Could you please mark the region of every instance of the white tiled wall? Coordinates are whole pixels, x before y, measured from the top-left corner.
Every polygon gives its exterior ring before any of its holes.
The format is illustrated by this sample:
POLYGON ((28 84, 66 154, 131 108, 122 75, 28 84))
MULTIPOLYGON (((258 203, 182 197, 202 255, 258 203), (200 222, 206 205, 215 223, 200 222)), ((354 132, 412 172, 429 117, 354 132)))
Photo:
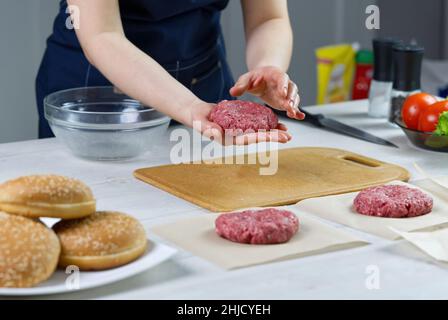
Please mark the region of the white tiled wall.
POLYGON ((0 93, 0 143, 19 140, 34 139, 37 135, 37 114, 34 95, 34 83, 36 74, 45 45, 45 40, 49 33, 56 12, 58 8, 58 0, 0 0, 0 7, 0 93))

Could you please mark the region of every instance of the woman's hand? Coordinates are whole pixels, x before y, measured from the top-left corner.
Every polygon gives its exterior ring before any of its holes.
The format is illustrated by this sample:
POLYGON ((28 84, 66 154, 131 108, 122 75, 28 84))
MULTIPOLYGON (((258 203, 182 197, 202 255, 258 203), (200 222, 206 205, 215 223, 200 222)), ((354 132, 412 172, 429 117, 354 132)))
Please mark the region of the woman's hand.
POLYGON ((301 120, 303 120, 305 116, 299 109, 300 98, 297 85, 289 79, 289 76, 280 69, 276 67, 259 67, 241 76, 235 84, 230 90, 230 94, 235 97, 240 96, 247 92, 259 97, 270 106, 279 110, 285 110, 290 118, 301 120))
POLYGON ((216 105, 197 100, 190 108, 191 116, 191 126, 196 130, 200 132, 205 136, 224 145, 246 145, 261 142, 274 142, 285 143, 291 140, 291 134, 287 133, 287 129, 283 124, 279 124, 278 129, 265 132, 250 133, 237 136, 226 136, 224 129, 215 123, 208 120, 208 117, 212 109, 216 105))

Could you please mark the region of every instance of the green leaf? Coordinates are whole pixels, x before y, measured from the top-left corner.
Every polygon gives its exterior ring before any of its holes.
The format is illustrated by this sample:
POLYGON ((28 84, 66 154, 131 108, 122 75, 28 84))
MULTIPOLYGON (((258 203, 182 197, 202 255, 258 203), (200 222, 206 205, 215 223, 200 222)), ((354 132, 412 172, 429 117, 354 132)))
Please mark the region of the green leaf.
POLYGON ((448 111, 445 111, 440 115, 438 123, 435 131, 433 133, 439 136, 448 136, 448 111))

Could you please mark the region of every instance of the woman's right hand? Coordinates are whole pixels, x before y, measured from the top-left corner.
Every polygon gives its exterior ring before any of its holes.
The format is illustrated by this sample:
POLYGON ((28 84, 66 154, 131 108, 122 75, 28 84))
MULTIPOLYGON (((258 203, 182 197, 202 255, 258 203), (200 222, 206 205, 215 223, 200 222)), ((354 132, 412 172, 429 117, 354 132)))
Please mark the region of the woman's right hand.
POLYGON ((265 132, 258 132, 245 134, 237 136, 226 136, 224 129, 215 123, 208 120, 209 115, 215 104, 207 103, 200 100, 191 105, 190 109, 191 127, 200 132, 205 136, 224 145, 246 145, 261 142, 273 142, 286 143, 291 140, 292 136, 288 133, 285 125, 279 124, 277 129, 265 132))

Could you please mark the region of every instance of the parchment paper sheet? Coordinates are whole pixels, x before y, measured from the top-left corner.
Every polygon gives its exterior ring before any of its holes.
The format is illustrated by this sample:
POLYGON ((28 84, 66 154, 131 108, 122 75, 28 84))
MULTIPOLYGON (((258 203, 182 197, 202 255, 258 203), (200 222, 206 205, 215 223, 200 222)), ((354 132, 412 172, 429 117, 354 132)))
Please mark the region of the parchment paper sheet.
POLYGON ((299 221, 299 231, 288 243, 272 245, 260 245, 238 244, 222 238, 216 234, 214 221, 219 216, 215 214, 200 216, 153 228, 152 232, 176 245, 221 267, 227 269, 239 268, 263 263, 320 254, 332 251, 345 249, 368 244, 345 232, 325 224, 311 217, 306 216, 290 206, 280 208, 292 211, 297 214, 299 221))
POLYGON ((399 184, 406 185, 410 187, 419 188, 433 197, 434 203, 433 211, 427 215, 411 218, 389 218, 373 217, 357 214, 353 208, 353 201, 358 192, 305 200, 295 205, 298 210, 307 212, 318 216, 324 219, 339 223, 392 241, 401 237, 389 228, 392 227, 405 232, 418 231, 428 231, 444 227, 448 227, 448 192, 444 188, 430 180, 424 179, 415 183, 419 186, 404 183, 399 181, 392 182, 392 184, 399 184))
POLYGON ((423 175, 426 179, 422 180, 419 180, 419 182, 423 181, 426 185, 430 182, 432 182, 438 185, 443 188, 448 192, 448 176, 432 176, 428 174, 426 170, 421 167, 416 163, 414 163, 414 166, 418 172, 423 175))
MULTIPOLYGON (((394 229, 392 230, 430 256, 439 261, 448 262, 448 228, 444 228, 430 232, 404 232, 398 229, 394 229)), ((439 197, 448 201, 448 176, 434 177, 428 176, 428 179, 417 181, 414 184, 426 190, 430 190, 439 197)), ((448 206, 445 211, 448 216, 448 206)))
POLYGON ((444 188, 447 189, 447 193, 448 191, 448 176, 441 176, 437 177, 433 177, 432 180, 444 188))
POLYGON ((403 232, 396 229, 391 229, 396 233, 423 251, 430 256, 439 261, 448 262, 448 228, 442 229, 430 232, 403 232))

